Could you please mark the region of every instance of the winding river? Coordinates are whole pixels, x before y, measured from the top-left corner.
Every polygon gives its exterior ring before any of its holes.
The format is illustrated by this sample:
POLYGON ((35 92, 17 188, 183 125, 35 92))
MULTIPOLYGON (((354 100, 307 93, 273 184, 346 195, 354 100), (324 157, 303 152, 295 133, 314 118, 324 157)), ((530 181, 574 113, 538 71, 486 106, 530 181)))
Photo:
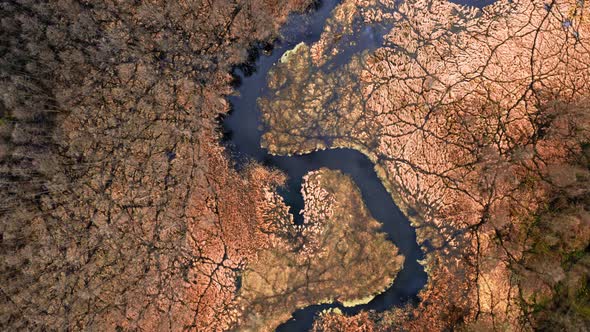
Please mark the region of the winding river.
MULTIPOLYGON (((427 275, 418 261, 424 256, 416 240, 416 234, 408 219, 401 212, 377 176, 372 162, 359 151, 351 149, 337 149, 318 151, 303 155, 287 156, 274 156, 269 154, 267 150, 260 147, 261 134, 263 129, 256 100, 267 92, 266 85, 267 73, 285 52, 302 41, 310 45, 319 39, 326 20, 334 7, 338 4, 339 0, 325 0, 312 13, 293 16, 281 31, 282 38, 273 45, 261 45, 252 51, 249 63, 235 69, 236 86, 240 96, 229 97, 233 109, 228 116, 223 119, 224 141, 239 169, 248 160, 254 160, 268 166, 280 169, 288 175, 288 183, 280 192, 294 215, 296 223, 302 223, 302 218, 299 213, 304 204, 300 191, 302 178, 307 172, 324 167, 339 170, 351 176, 361 192, 364 202, 374 218, 382 223, 382 229, 405 257, 405 263, 391 287, 367 304, 346 308, 339 303, 309 306, 293 313, 293 318, 279 327, 276 331, 301 331, 310 329, 315 315, 320 311, 327 308, 340 308, 344 313, 353 314, 363 310, 383 311, 395 306, 417 301, 417 295, 427 281, 427 275)), ((364 49, 373 49, 380 46, 381 38, 386 27, 369 27, 361 28, 352 38, 356 38, 354 46, 334 60, 336 66, 346 62, 350 55, 364 49)), ((458 3, 466 4, 471 1, 459 0, 458 3)))

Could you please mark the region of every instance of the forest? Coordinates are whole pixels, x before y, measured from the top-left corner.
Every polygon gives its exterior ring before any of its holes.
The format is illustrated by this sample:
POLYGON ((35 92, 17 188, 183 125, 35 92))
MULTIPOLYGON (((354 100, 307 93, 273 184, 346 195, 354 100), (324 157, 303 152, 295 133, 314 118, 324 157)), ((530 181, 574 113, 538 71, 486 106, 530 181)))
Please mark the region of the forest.
MULTIPOLYGON (((386 241, 379 224, 369 213, 352 179, 338 171, 322 169, 306 174, 303 186, 305 226, 296 225, 278 192, 288 178, 280 171, 252 161, 239 170, 223 144, 221 122, 231 107, 228 97, 236 94, 235 68, 251 66, 260 47, 272 45, 291 15, 306 15, 322 4, 313 0, 195 0, 167 1, 9 0, 0 2, 0 330, 185 331, 273 330, 300 307, 337 300, 351 305, 367 301, 391 284, 405 260, 393 243, 386 241)), ((266 131, 262 143, 272 154, 283 155, 337 148, 357 149, 372 161, 381 180, 416 229, 429 279, 416 304, 348 315, 335 308, 323 311, 313 323, 313 331, 587 331, 590 324, 590 18, 585 0, 500 0, 482 9, 439 0, 342 0, 328 19, 320 39, 311 45, 301 44, 272 69, 267 79, 270 94, 258 101, 266 131), (382 46, 349 54, 345 49, 358 24, 385 26, 382 46)))

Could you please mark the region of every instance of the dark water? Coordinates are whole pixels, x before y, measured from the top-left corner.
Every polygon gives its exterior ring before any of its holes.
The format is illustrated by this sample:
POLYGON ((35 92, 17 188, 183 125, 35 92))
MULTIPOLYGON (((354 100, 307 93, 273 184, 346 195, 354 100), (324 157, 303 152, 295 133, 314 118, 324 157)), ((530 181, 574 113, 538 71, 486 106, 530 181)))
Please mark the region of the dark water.
POLYGON ((480 8, 482 8, 491 4, 492 4, 498 0, 450 0, 450 2, 462 5, 475 7, 480 8))
MULTIPOLYGON (((302 177, 308 172, 323 167, 339 170, 351 176, 361 192, 364 201, 373 217, 383 224, 382 229, 405 257, 405 263, 391 287, 367 304, 345 309, 340 303, 310 306, 293 313, 293 318, 279 327, 276 331, 304 331, 310 329, 315 315, 325 308, 339 308, 348 315, 364 310, 384 311, 394 306, 417 302, 418 293, 426 283, 427 277, 422 266, 416 261, 423 258, 423 254, 416 240, 416 233, 406 217, 402 214, 376 175, 372 162, 364 155, 354 149, 335 149, 294 156, 271 156, 267 150, 260 147, 262 128, 259 111, 257 107, 257 99, 266 92, 266 77, 269 70, 279 59, 283 53, 303 41, 310 45, 319 39, 325 21, 339 0, 325 0, 312 13, 293 16, 282 30, 283 37, 274 44, 272 51, 270 45, 262 45, 252 52, 250 62, 234 70, 239 96, 229 98, 232 105, 232 112, 223 120, 224 140, 238 168, 242 166, 249 160, 254 160, 268 166, 280 169, 288 175, 287 185, 280 192, 294 215, 297 223, 303 222, 299 211, 303 208, 303 199, 300 193, 302 177)), ((325 66, 323 70, 329 70, 347 62, 352 55, 360 51, 373 49, 381 45, 383 32, 387 31, 387 27, 379 26, 366 26, 359 29, 354 35, 342 40, 349 45, 332 63, 325 66)), ((456 1, 473 3, 479 1, 456 1)))

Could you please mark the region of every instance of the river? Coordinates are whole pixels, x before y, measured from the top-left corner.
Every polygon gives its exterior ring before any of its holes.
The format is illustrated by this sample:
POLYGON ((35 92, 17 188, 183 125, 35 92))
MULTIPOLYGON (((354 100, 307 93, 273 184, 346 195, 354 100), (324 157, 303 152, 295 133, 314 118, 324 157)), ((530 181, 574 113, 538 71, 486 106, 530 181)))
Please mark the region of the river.
MULTIPOLYGON (((334 149, 293 156, 271 156, 266 149, 261 148, 260 142, 263 128, 256 100, 266 93, 266 79, 268 72, 285 52, 301 42, 311 45, 318 40, 331 11, 339 1, 335 0, 322 1, 313 12, 293 16, 281 30, 282 37, 273 45, 262 45, 252 50, 249 62, 233 70, 239 95, 228 98, 233 108, 223 120, 224 142, 239 170, 248 160, 254 160, 267 166, 280 169, 288 175, 287 186, 279 191, 295 217, 295 223, 302 223, 302 218, 299 213, 304 204, 300 190, 303 176, 308 172, 323 167, 342 171, 352 177, 362 194, 363 199, 372 216, 383 224, 382 229, 405 257, 405 263, 391 287, 367 304, 346 308, 339 303, 310 306, 293 312, 293 318, 279 327, 276 331, 305 331, 310 329, 315 315, 323 309, 332 308, 340 308, 344 313, 354 314, 362 310, 384 311, 392 307, 417 302, 417 294, 424 286, 427 280, 427 275, 418 261, 423 258, 423 253, 417 243, 415 230, 397 206, 377 176, 373 164, 365 155, 354 149, 334 149)), ((354 36, 348 38, 359 38, 353 49, 344 51, 337 61, 343 63, 348 60, 349 55, 362 49, 371 49, 380 46, 381 36, 387 27, 364 27, 354 36)), ((465 0, 456 2, 464 4, 470 2, 465 0)))

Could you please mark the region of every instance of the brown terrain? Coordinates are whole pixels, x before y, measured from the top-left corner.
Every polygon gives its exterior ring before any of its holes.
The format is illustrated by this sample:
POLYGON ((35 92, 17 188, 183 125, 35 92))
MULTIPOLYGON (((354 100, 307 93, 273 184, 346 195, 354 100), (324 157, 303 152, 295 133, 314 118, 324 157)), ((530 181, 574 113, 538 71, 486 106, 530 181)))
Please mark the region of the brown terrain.
MULTIPOLYGON (((369 214, 352 179, 338 172, 324 169, 307 174, 304 185, 304 225, 295 225, 276 189, 285 182, 284 174, 253 163, 238 174, 220 142, 219 116, 230 110, 226 97, 233 93, 231 68, 248 61, 248 50, 262 42, 272 42, 289 13, 309 9, 311 0, 88 1, 53 1, 14 0, 0 2, 0 330, 117 330, 176 331, 271 330, 298 308, 336 300, 349 304, 365 302, 391 284, 404 259, 369 214)), ((323 312, 314 323, 314 331, 564 331, 587 331, 590 324, 590 49, 590 13, 584 0, 503 0, 482 10, 462 7, 442 0, 407 0, 395 8, 391 0, 343 0, 333 13, 319 42, 300 46, 271 71, 268 82, 275 96, 259 101, 268 128, 263 144, 274 154, 299 153, 334 147, 351 147, 372 159, 381 179, 416 228, 419 241, 428 252, 425 261, 429 279, 417 305, 348 317, 336 310, 323 312), (370 52, 357 53, 334 70, 319 71, 343 50, 342 37, 354 32, 355 18, 392 27, 385 37, 386 45, 370 52)))
MULTIPOLYGON (((392 1, 347 1, 338 7, 325 29, 320 41, 312 45, 300 45, 269 74, 269 86, 275 93, 259 102, 268 128, 263 144, 274 154, 303 153, 319 149, 342 147, 358 149, 375 162, 378 173, 398 203, 416 226, 419 240, 429 252, 425 261, 430 281, 420 295, 422 300, 418 308, 396 309, 377 319, 383 329, 396 328, 413 331, 458 329, 475 330, 523 330, 540 329, 585 331, 590 321, 590 299, 588 290, 590 227, 589 116, 590 86, 590 15, 583 1, 500 1, 482 10, 462 7, 443 1, 405 1, 396 8, 392 1), (346 51, 345 36, 354 32, 353 17, 361 16, 365 22, 393 26, 385 36, 385 45, 371 52, 357 53, 334 70, 330 61, 346 51)), ((334 326, 334 312, 321 319, 329 326, 334 326)), ((343 317, 343 324, 356 325, 343 317)))
POLYGON ((236 174, 219 143, 218 115, 229 110, 225 96, 232 93, 230 67, 247 61, 247 50, 258 41, 271 41, 289 12, 307 9, 309 1, 107 1, 57 1, 45 2, 21 0, 0 2, 0 132, 0 205, 0 330, 224 330, 235 324, 238 314, 235 279, 245 262, 270 240, 256 221, 257 208, 265 199, 261 188, 276 181, 276 174, 254 168, 245 174, 236 174))
MULTIPOLYGON (((351 179, 338 171, 323 168, 305 175, 302 191, 305 201, 304 224, 292 227, 291 234, 277 231, 270 247, 259 252, 257 260, 248 265, 243 274, 240 296, 248 309, 246 320, 240 327, 245 330, 258 331, 273 331, 280 323, 289 319, 294 311, 312 304, 331 303, 337 300, 347 307, 368 302, 391 285, 397 273, 403 265, 404 257, 396 254, 398 249, 379 232, 380 223, 372 218, 364 205, 360 192, 351 179)), ((290 217, 282 224, 293 225, 290 217)), ((271 210, 281 209, 270 205, 271 210)), ((282 227, 284 231, 290 228, 282 227)), ((275 214, 270 210, 269 215, 275 214)))

